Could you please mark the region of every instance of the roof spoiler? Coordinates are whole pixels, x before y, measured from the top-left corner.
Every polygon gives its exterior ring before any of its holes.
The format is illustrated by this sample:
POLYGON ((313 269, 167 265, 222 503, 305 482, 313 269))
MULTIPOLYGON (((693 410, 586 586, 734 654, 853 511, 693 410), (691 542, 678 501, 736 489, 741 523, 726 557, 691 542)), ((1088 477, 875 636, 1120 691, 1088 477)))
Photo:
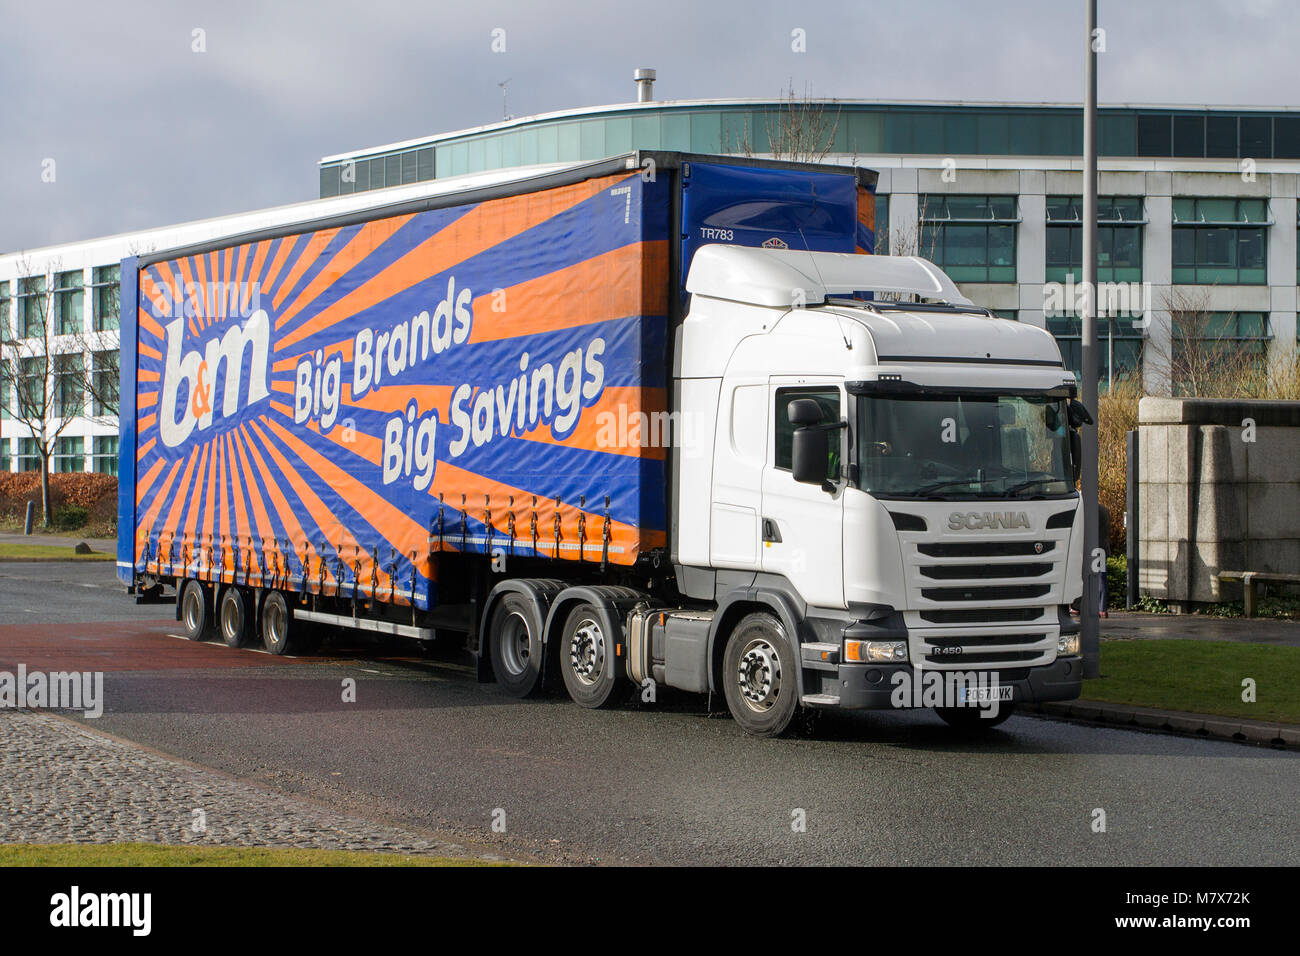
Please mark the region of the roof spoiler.
POLYGON ((807 305, 823 304, 831 296, 851 296, 859 293, 916 295, 920 298, 958 305, 972 305, 971 300, 963 296, 949 277, 933 263, 923 258, 769 249, 712 244, 701 247, 693 258, 686 286, 689 293, 769 307, 788 307, 798 302, 807 305))

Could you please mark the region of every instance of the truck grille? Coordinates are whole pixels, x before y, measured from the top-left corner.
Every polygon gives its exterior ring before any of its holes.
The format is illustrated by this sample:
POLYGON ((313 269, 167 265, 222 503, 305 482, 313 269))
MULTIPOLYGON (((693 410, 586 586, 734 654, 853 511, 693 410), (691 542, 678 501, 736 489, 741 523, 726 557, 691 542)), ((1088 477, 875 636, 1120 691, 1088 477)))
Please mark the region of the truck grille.
POLYGON ((941 580, 980 578, 1028 578, 1041 576, 1050 572, 1053 565, 1047 562, 1034 563, 963 565, 926 565, 918 567, 921 574, 932 579, 941 580))
POLYGON ((980 537, 958 534, 927 541, 904 540, 904 560, 910 603, 905 618, 909 631, 909 658, 924 669, 959 670, 1004 668, 1022 670, 1051 663, 1057 655, 1057 605, 1061 603, 1067 557, 1068 528, 1047 533, 980 537))
POLYGON ((1056 542, 1051 540, 1036 541, 953 542, 936 542, 918 543, 917 548, 919 553, 929 557, 946 558, 971 557, 1035 556, 1047 554, 1055 549, 1056 542))
POLYGON ((1044 613, 1044 609, 1039 607, 1024 608, 935 609, 918 611, 920 619, 928 623, 945 624, 974 624, 1037 621, 1044 613))
POLYGON ((1028 662, 1042 657, 1042 653, 1035 650, 1027 651, 1007 651, 989 652, 971 651, 956 655, 927 655, 926 660, 928 664, 956 665, 962 667, 991 664, 1028 662))
POLYGON ((928 600, 968 602, 973 601, 1031 600, 1048 594, 1051 588, 1048 584, 1027 585, 926 588, 921 588, 921 595, 928 600))

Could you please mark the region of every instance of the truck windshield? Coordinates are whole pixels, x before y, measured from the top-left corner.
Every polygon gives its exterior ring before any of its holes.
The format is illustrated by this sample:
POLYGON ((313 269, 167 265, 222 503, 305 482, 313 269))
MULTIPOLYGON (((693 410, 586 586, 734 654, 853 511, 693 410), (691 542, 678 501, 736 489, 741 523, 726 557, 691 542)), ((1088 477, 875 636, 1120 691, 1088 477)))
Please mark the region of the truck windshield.
POLYGON ((1073 492, 1065 401, 1045 396, 978 394, 969 395, 859 395, 857 438, 860 488, 880 497, 967 497, 998 498, 1066 495, 1073 492))

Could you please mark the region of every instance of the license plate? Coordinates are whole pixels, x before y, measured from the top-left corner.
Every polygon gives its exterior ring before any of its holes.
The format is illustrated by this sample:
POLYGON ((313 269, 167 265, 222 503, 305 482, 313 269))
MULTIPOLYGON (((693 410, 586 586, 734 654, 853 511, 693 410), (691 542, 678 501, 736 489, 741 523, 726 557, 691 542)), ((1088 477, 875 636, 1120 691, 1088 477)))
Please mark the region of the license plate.
POLYGON ((991 686, 974 687, 962 686, 959 691, 959 698, 961 703, 965 704, 969 703, 984 704, 996 701, 1001 702, 1008 702, 1013 701, 1013 687, 1009 685, 1000 685, 995 687, 991 686))

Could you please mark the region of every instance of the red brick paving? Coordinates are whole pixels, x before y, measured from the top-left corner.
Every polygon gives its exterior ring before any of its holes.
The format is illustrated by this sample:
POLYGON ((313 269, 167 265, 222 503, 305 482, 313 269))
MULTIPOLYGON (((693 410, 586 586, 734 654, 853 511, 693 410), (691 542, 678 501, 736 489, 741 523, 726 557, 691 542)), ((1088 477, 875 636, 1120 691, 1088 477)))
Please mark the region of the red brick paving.
POLYGON ((193 642, 168 636, 180 632, 180 623, 171 618, 153 622, 59 623, 39 626, 23 625, 0 626, 0 670, 14 672, 20 662, 30 671, 123 671, 260 667, 293 664, 293 660, 250 649, 232 649, 219 642, 193 642))

